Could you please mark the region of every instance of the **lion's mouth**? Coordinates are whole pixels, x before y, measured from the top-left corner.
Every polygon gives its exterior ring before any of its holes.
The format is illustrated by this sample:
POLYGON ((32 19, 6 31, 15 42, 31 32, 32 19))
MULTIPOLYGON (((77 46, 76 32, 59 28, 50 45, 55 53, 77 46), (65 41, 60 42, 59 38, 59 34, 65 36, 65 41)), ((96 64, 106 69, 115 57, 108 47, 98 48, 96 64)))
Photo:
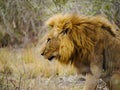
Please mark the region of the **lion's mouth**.
POLYGON ((47 59, 50 60, 50 61, 54 59, 55 57, 56 56, 52 56, 47 59))

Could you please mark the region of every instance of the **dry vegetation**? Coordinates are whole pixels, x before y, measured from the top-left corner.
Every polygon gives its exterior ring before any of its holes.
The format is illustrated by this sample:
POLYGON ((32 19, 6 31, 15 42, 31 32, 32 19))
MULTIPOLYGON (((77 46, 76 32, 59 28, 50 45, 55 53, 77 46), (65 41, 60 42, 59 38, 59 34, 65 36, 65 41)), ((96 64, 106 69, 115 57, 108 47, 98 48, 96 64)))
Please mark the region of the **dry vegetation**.
POLYGON ((59 13, 77 13, 87 15, 94 15, 99 14, 103 15, 107 17, 112 21, 114 21, 120 28, 120 1, 118 0, 20 0, 0 0, 0 47, 8 46, 17 47, 24 47, 29 44, 27 43, 33 43, 35 46, 37 42, 44 34, 48 31, 42 28, 44 21, 54 14, 59 13))
MULTIPOLYGON (((60 85, 58 88, 58 86, 60 82, 60 78, 61 80, 63 79, 64 81, 63 77, 66 79, 72 75, 74 75, 76 74, 76 70, 71 66, 61 66, 57 61, 51 62, 42 58, 39 53, 40 53, 39 50, 38 46, 33 48, 29 48, 17 50, 15 49, 5 48, 1 48, 0 57, 0 90, 49 90, 57 90, 62 88, 60 85), (51 79, 55 79, 51 81, 51 79), (50 81, 50 85, 49 83, 50 81)), ((68 88, 73 90, 77 90, 80 86, 76 87, 75 88, 73 83, 71 86, 68 82, 68 86, 70 85, 71 87, 67 87, 67 86, 62 89, 68 90, 68 88)), ((64 82, 67 84, 67 80, 64 82)), ((73 76, 71 79, 74 78, 73 76)), ((74 80, 73 81, 74 83, 74 80)))

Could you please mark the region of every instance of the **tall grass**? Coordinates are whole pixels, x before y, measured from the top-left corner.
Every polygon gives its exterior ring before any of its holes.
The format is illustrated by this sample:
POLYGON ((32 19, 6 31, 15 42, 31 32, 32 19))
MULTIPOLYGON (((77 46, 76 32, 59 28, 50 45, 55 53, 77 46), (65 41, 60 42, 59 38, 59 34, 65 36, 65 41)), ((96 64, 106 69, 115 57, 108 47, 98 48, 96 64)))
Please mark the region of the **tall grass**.
POLYGON ((71 65, 66 66, 64 65, 65 66, 61 65, 58 61, 53 61, 51 62, 47 60, 42 57, 41 58, 40 52, 36 49, 40 49, 35 47, 33 48, 29 48, 18 50, 5 48, 1 48, 0 51, 0 64, 1 68, 0 72, 6 71, 5 70, 5 66, 6 68, 9 72, 13 73, 17 71, 23 72, 27 72, 29 70, 35 72, 33 73, 38 73, 43 75, 44 76, 50 76, 52 74, 56 74, 58 75, 67 74, 65 75, 69 74, 73 74, 75 70, 74 69, 71 65), (71 69, 68 68, 73 68, 71 69), (51 72, 52 71, 54 72, 51 72))
POLYGON ((35 79, 39 77, 50 78, 48 77, 61 76, 68 76, 76 73, 75 69, 71 66, 63 66, 58 62, 56 61, 50 62, 47 60, 46 60, 40 56, 39 48, 37 47, 32 48, 20 49, 19 50, 7 48, 1 48, 0 51, 0 90, 16 90, 14 89, 22 90, 22 87, 25 90, 27 90, 29 88, 33 88, 35 84, 32 87, 31 84, 33 81, 35 79))

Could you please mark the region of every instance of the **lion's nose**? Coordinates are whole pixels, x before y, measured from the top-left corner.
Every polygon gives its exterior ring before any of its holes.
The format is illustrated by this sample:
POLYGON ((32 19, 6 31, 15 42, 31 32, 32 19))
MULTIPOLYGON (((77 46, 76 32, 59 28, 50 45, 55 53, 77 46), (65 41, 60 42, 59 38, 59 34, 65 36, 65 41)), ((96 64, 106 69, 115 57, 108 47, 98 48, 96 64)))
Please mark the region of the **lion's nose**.
POLYGON ((41 54, 43 57, 44 53, 44 52, 42 52, 41 54))

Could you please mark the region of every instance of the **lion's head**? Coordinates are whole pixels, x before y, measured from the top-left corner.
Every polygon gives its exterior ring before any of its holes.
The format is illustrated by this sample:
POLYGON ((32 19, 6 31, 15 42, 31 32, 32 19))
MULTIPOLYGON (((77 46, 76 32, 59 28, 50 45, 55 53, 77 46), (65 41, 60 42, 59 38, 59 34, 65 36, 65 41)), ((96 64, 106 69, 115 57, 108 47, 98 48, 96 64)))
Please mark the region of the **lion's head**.
POLYGON ((71 58, 72 54, 74 50, 74 46, 72 41, 70 41, 67 35, 63 35, 62 33, 60 34, 56 37, 51 37, 51 35, 48 35, 48 38, 46 44, 43 49, 42 52, 42 54, 40 55, 42 55, 49 60, 55 59, 54 58, 59 60, 60 62, 69 63, 69 61, 71 58), (63 42, 64 39, 65 42, 63 42))

